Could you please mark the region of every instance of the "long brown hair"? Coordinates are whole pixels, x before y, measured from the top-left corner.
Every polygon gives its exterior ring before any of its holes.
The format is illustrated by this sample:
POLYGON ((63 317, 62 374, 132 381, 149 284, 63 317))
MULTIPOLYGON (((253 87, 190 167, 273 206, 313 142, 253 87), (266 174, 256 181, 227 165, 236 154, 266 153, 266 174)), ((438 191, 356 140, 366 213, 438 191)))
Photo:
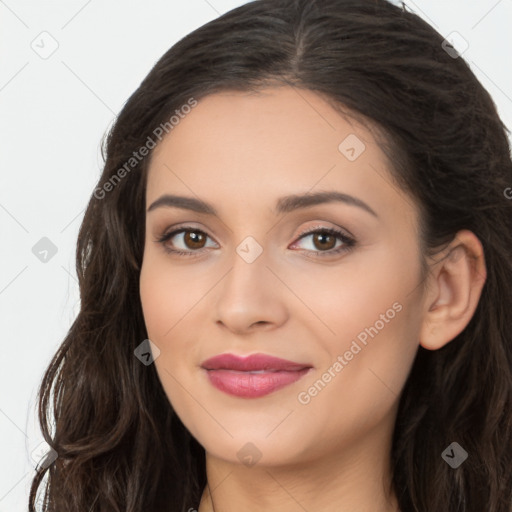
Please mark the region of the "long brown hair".
POLYGON ((134 153, 161 140, 156 134, 171 132, 170 116, 189 102, 223 90, 251 91, 275 82, 318 92, 342 112, 346 110, 385 133, 382 143, 391 161, 393 177, 421 208, 421 240, 425 256, 451 240, 460 229, 472 230, 483 244, 487 268, 487 279, 476 312, 465 330, 439 351, 428 351, 420 347, 401 397, 392 446, 393 484, 402 512, 510 512, 512 508, 512 204, 505 191, 512 186, 512 165, 507 132, 492 100, 462 58, 448 54, 441 35, 415 14, 384 0, 256 0, 228 12, 181 39, 157 63, 125 105, 104 143, 104 170, 86 210, 77 241, 76 264, 81 300, 79 313, 45 373, 39 392, 39 419, 44 439, 59 455, 52 464, 39 468, 32 482, 29 509, 35 511, 37 490, 47 476, 42 510, 49 512, 87 511, 183 511, 197 507, 206 482, 204 450, 186 430, 167 399, 153 365, 145 366, 133 352, 147 337, 140 301, 139 278, 144 246, 146 174, 152 154, 132 160, 134 153), (455 470, 442 459, 441 454, 455 440, 470 454, 466 461, 455 470))

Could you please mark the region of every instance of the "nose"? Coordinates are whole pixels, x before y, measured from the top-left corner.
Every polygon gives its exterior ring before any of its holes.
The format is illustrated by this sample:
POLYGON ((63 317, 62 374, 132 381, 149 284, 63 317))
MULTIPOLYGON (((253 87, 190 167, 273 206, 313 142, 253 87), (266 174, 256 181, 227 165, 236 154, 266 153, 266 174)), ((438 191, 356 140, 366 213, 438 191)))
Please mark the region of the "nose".
POLYGON ((286 297, 289 293, 270 268, 266 251, 263 251, 254 261, 246 260, 237 253, 233 256, 231 268, 219 284, 216 307, 216 324, 236 334, 245 334, 262 330, 269 330, 279 327, 288 319, 288 309, 286 305, 286 297))

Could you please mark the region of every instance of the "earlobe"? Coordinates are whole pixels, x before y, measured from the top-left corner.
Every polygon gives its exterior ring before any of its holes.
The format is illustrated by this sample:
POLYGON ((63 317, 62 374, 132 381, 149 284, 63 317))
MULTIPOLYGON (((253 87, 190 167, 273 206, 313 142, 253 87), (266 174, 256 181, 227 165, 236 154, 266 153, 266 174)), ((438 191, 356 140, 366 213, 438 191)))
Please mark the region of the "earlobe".
POLYGON ((464 330, 473 316, 478 304, 487 275, 483 248, 481 243, 474 233, 468 230, 460 230, 448 247, 443 250, 441 259, 431 265, 428 286, 424 304, 423 322, 420 334, 420 345, 429 350, 436 350, 444 346, 464 330))

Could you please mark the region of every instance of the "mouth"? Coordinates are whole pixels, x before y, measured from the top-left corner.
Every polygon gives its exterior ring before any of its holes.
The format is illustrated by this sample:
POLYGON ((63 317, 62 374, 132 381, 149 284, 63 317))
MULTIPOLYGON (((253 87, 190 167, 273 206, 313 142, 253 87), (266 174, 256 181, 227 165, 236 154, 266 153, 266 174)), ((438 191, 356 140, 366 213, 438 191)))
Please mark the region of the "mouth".
POLYGON ((221 354, 205 361, 200 365, 206 372, 210 383, 219 390, 231 395, 246 398, 254 398, 261 397, 285 387, 295 382, 304 376, 312 369, 311 365, 286 360, 263 354, 256 354, 245 357, 240 357, 233 354, 221 354))

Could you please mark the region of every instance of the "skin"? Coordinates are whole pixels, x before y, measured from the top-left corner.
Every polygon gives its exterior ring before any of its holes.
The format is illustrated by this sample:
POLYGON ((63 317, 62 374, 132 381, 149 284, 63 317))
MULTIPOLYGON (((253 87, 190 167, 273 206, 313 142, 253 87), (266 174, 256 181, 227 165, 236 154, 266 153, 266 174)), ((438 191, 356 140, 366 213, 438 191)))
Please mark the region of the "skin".
POLYGON ((389 163, 370 132, 340 115, 316 93, 287 87, 271 87, 257 93, 225 92, 205 97, 154 149, 148 176, 146 199, 147 208, 164 193, 199 198, 215 206, 217 216, 171 207, 160 207, 146 213, 146 241, 140 280, 141 301, 149 338, 161 351, 154 364, 166 394, 185 426, 206 450, 208 483, 213 495, 206 488, 198 511, 334 511, 387 512, 399 510, 390 485, 390 450, 399 397, 420 344, 431 351, 444 346, 465 328, 474 313, 486 277, 482 246, 472 232, 462 230, 444 251, 428 262, 430 273, 422 279, 417 204, 395 185, 388 170, 389 163), (247 399, 230 396, 213 387, 200 367, 203 360, 226 351, 240 355, 263 353, 314 366, 310 373, 293 384, 260 398, 247 399), (320 191, 339 191, 359 198, 374 210, 377 217, 356 206, 339 202, 329 202, 282 214, 272 212, 278 197, 320 191), (331 369, 361 332, 373 325, 397 302, 402 308, 378 332, 338 373, 331 369), (184 223, 207 234, 201 245, 177 233, 166 246, 197 253, 191 257, 168 254, 156 238, 184 223), (356 239, 356 244, 350 251, 327 255, 344 243, 335 237, 326 243, 313 234, 300 239, 302 231, 319 228, 338 228, 356 239), (337 147, 351 133, 365 143, 365 150, 352 162, 337 147), (235 249, 250 235, 264 251, 250 264, 235 249), (307 404, 297 400, 330 368, 332 379, 307 404), (241 449, 258 461, 253 465, 245 464, 237 454, 241 449))

